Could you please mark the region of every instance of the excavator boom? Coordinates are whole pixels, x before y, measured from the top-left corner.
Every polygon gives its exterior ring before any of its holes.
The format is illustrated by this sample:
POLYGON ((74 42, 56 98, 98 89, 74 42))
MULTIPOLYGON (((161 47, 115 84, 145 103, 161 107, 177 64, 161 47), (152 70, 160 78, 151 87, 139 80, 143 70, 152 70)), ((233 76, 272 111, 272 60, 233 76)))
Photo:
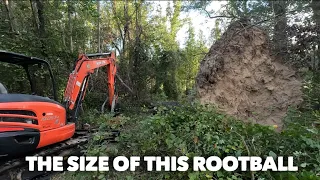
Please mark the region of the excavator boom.
POLYGON ((84 97, 87 86, 89 76, 93 73, 95 69, 105 66, 107 67, 108 88, 109 98, 109 106, 112 107, 114 106, 115 94, 115 77, 117 69, 115 62, 115 56, 114 51, 110 53, 84 54, 81 54, 76 62, 75 69, 70 73, 69 78, 66 89, 64 95, 64 103, 68 110, 74 110, 73 118, 77 118, 78 109, 81 104, 84 97))

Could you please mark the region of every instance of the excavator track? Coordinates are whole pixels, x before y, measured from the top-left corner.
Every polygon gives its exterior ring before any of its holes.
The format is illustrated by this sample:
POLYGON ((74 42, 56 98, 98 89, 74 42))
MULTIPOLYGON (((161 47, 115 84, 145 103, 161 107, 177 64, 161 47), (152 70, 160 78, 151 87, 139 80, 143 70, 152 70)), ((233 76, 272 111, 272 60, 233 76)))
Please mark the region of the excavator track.
MULTIPOLYGON (((60 156, 67 157, 73 155, 83 155, 83 150, 82 152, 83 147, 89 140, 91 136, 97 130, 91 130, 90 132, 85 130, 78 130, 72 138, 68 140, 39 149, 34 152, 33 153, 18 157, 0 157, 0 179, 28 180, 35 179, 48 179, 48 177, 57 172, 28 172, 28 162, 25 161, 25 156, 60 156)), ((119 131, 113 131, 111 137, 108 137, 107 140, 114 141, 114 138, 119 135, 119 131)))

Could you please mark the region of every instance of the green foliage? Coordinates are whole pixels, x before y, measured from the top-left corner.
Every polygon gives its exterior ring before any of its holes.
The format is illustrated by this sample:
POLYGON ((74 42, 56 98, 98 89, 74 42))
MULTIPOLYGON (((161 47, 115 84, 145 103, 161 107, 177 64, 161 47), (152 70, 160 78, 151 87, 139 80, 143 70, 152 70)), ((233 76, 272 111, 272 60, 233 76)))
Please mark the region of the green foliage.
POLYGON ((320 98, 320 76, 319 72, 315 72, 307 71, 305 75, 305 82, 303 88, 303 89, 305 96, 305 107, 309 109, 310 110, 315 109, 315 108, 319 110, 320 101, 319 96, 320 98))
POLYGON ((195 156, 217 156, 221 157, 230 156, 258 156, 262 157, 271 156, 275 158, 278 156, 293 156, 295 165, 299 166, 299 172, 243 172, 239 171, 231 172, 224 171, 212 172, 194 172, 190 169, 185 172, 146 172, 141 166, 136 173, 128 171, 122 173, 113 171, 105 172, 79 172, 69 175, 71 179, 82 177, 92 179, 105 177, 119 179, 194 179, 230 179, 232 180, 249 179, 253 176, 257 179, 294 180, 298 179, 307 180, 317 180, 320 172, 320 141, 319 143, 320 134, 319 130, 313 125, 315 121, 319 120, 319 117, 309 112, 298 112, 292 109, 289 112, 285 120, 285 125, 280 134, 274 130, 278 127, 264 126, 243 122, 217 112, 213 107, 203 106, 198 105, 196 106, 183 106, 169 111, 164 108, 160 108, 160 112, 156 115, 152 116, 133 116, 132 118, 122 117, 118 117, 118 124, 113 127, 115 118, 110 116, 102 115, 92 118, 99 122, 100 126, 100 130, 93 135, 85 151, 86 155, 97 156, 110 156, 110 157, 122 155, 128 156, 188 156, 190 160, 195 156), (105 140, 111 129, 121 129, 121 134, 117 144, 113 144, 105 140))
MULTIPOLYGON (((298 165, 300 169, 298 173, 285 173, 255 172, 254 176, 263 179, 269 179, 272 177, 276 179, 284 179, 288 178, 299 179, 316 179, 316 174, 320 172, 319 166, 320 162, 320 158, 319 149, 320 145, 318 140, 320 135, 318 129, 314 128, 308 124, 314 121, 316 117, 306 113, 299 113, 295 111, 290 112, 286 120, 286 125, 281 133, 276 132, 274 127, 263 126, 255 124, 248 124, 219 113, 210 107, 195 106, 195 107, 186 106, 166 113, 166 114, 161 113, 157 115, 141 119, 137 127, 128 132, 122 134, 120 140, 119 150, 123 149, 123 153, 129 156, 135 155, 144 156, 148 155, 171 156, 187 156, 191 158, 195 156, 201 156, 205 157, 215 155, 222 157, 229 156, 246 156, 246 155, 263 157, 270 156, 294 156, 294 162, 298 165), (305 122, 300 118, 304 116, 305 122), (131 149, 124 149, 129 146, 131 149)), ((192 172, 190 169, 188 172, 172 173, 166 175, 170 179, 179 179, 183 178, 196 179, 218 178, 227 179, 247 179, 251 177, 251 172, 227 172, 223 171, 215 172, 192 172)))

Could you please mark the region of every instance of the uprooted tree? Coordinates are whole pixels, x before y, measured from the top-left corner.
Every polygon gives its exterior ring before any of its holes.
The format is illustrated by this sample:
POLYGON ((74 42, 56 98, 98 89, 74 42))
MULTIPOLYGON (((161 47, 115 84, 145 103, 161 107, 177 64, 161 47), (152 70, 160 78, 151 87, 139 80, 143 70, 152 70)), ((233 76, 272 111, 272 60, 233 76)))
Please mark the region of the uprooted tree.
POLYGON ((234 21, 222 36, 210 49, 206 57, 202 60, 197 78, 197 87, 201 102, 214 104, 220 109, 228 114, 233 115, 239 118, 257 123, 268 125, 282 125, 282 119, 290 106, 295 107, 302 101, 302 83, 296 72, 289 66, 283 64, 282 59, 277 59, 278 56, 272 56, 269 38, 266 32, 253 25, 247 20, 234 21))

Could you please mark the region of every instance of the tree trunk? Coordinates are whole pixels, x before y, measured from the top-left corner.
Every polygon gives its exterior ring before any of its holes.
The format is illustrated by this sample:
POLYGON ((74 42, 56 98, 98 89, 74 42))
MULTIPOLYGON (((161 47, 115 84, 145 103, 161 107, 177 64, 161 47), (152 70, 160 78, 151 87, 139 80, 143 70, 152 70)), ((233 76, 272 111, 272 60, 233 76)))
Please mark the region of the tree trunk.
POLYGON ((70 52, 73 53, 73 38, 72 33, 73 35, 72 30, 73 32, 72 23, 71 15, 73 11, 72 8, 73 8, 72 5, 72 0, 67 0, 68 14, 68 24, 69 38, 70 52))
POLYGON ((129 8, 129 4, 128 0, 125 1, 124 10, 125 24, 123 28, 124 33, 123 36, 123 45, 122 56, 129 61, 126 63, 127 67, 127 78, 130 84, 131 83, 132 85, 131 76, 131 65, 130 67, 131 58, 128 57, 128 52, 127 50, 128 48, 130 44, 130 37, 129 32, 130 18, 128 14, 129 8), (128 41, 128 43, 126 42, 128 41))
POLYGON ((128 0, 125 1, 124 10, 125 23, 124 28, 123 43, 123 53, 124 55, 126 51, 125 47, 126 49, 126 38, 128 34, 129 26, 130 21, 129 23, 130 18, 129 20, 128 10, 129 6, 128 4, 128 0))
POLYGON ((287 25, 286 8, 287 2, 285 1, 270 1, 270 2, 272 6, 275 18, 274 32, 273 41, 275 51, 276 55, 277 58, 282 59, 283 62, 286 62, 288 60, 287 57, 287 47, 288 43, 287 36, 287 25))
POLYGON ((316 25, 320 26, 320 1, 316 0, 312 0, 311 5, 311 7, 313 11, 313 18, 316 24, 316 25))
POLYGON ((97 35, 98 49, 99 54, 101 51, 101 45, 100 36, 101 36, 100 32, 101 34, 100 29, 100 1, 97 1, 97 6, 98 16, 98 20, 97 35))
POLYGON ((41 38, 44 38, 45 36, 45 24, 44 11, 43 0, 36 0, 36 4, 38 16, 39 24, 39 34, 41 38))
MULTIPOLYGON (((115 18, 116 16, 118 20, 116 24, 117 24, 117 27, 119 31, 120 37, 123 43, 124 40, 123 33, 123 32, 120 25, 121 25, 121 21, 120 21, 118 16, 117 13, 116 8, 117 4, 116 6, 117 1, 116 0, 112 0, 111 2, 112 6, 112 11, 114 15, 115 18)), ((121 52, 119 52, 121 58, 122 56, 123 50, 123 46, 121 52)))
POLYGON ((16 22, 15 16, 12 10, 13 9, 12 4, 13 6, 13 1, 12 0, 8 0, 8 3, 9 7, 12 20, 12 24, 14 32, 15 31, 19 30, 18 29, 16 22))
POLYGON ((35 0, 36 10, 37 8, 37 14, 36 12, 38 19, 38 33, 40 38, 41 48, 41 53, 43 57, 47 57, 46 46, 46 36, 45 25, 44 8, 44 1, 42 0, 35 0))
POLYGON ((38 17, 36 11, 37 13, 37 9, 35 5, 34 6, 34 1, 32 0, 30 0, 30 4, 32 12, 33 18, 32 17, 33 21, 36 34, 37 33, 39 32, 39 28, 38 17))
POLYGON ((5 7, 7 14, 7 15, 9 22, 10 29, 13 33, 15 31, 14 20, 14 18, 12 12, 11 4, 12 4, 11 0, 4 0, 5 7))
MULTIPOLYGON (((319 35, 320 29, 319 31, 320 23, 320 1, 316 0, 312 0, 311 5, 311 6, 313 13, 313 19, 317 27, 317 31, 318 37, 319 35)), ((312 69, 314 70, 318 70, 319 69, 319 65, 320 61, 319 63, 320 51, 317 49, 315 49, 314 56, 312 59, 313 59, 312 65, 312 69)))
POLYGON ((140 29, 141 15, 141 11, 140 13, 141 7, 141 2, 138 1, 140 0, 135 0, 136 5, 136 9, 135 11, 136 15, 135 20, 135 39, 133 49, 134 47, 134 53, 133 58, 129 58, 131 59, 131 62, 129 66, 131 75, 132 82, 135 86, 134 87, 134 91, 138 100, 142 97, 144 92, 140 90, 139 92, 139 88, 144 87, 143 83, 141 82, 143 81, 140 76, 140 72, 141 73, 139 70, 140 66, 139 61, 141 57, 140 58, 141 46, 141 38, 140 40, 141 33, 140 29))

